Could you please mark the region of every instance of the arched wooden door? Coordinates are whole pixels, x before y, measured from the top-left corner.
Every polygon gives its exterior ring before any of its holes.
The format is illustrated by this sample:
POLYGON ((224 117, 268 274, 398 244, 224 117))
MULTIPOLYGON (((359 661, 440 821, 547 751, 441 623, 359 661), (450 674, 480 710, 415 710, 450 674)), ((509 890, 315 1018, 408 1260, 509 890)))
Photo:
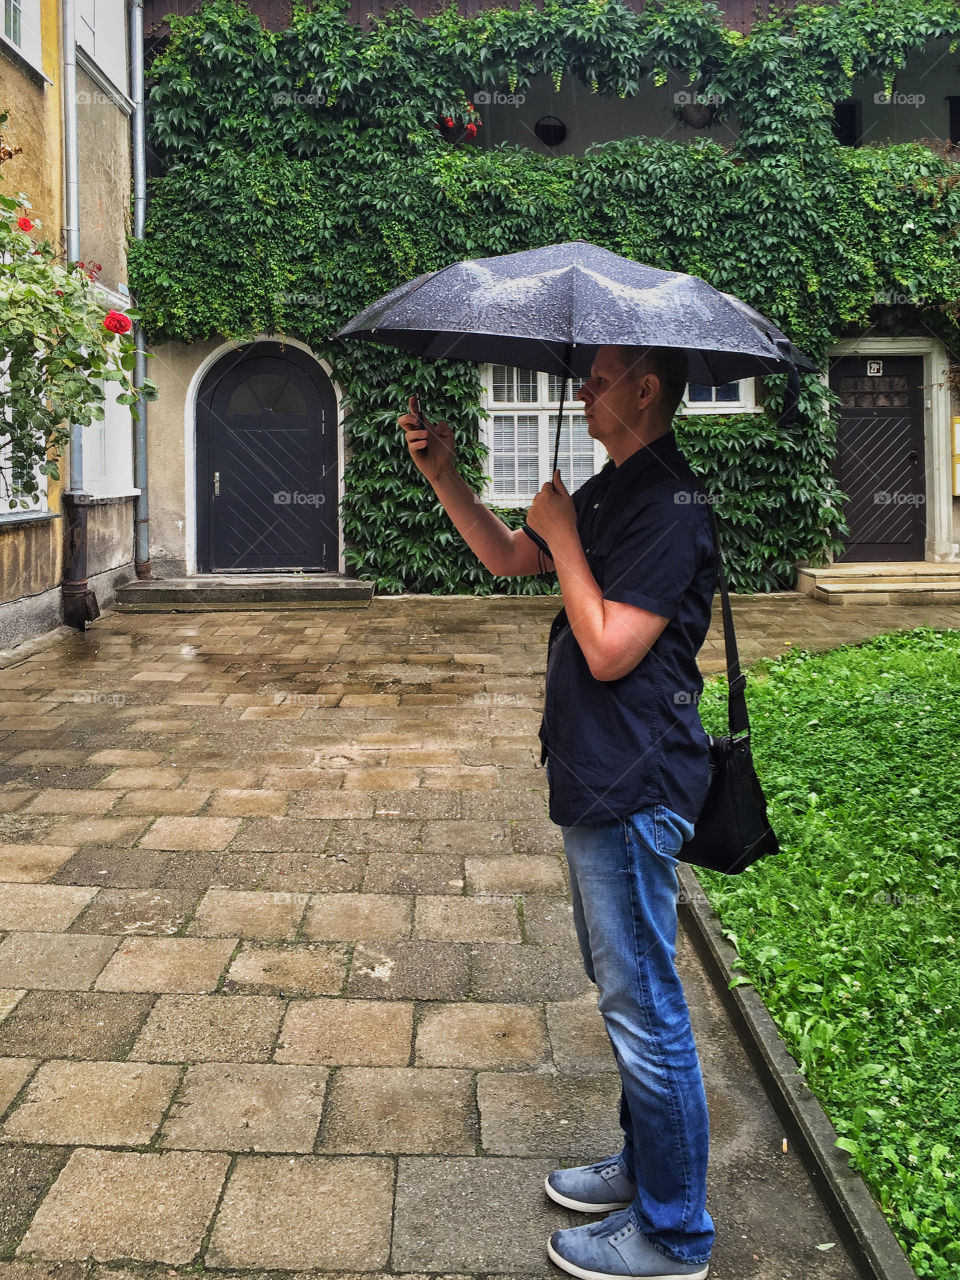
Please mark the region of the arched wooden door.
POLYGON ((223 357, 203 378, 197 402, 196 461, 199 571, 204 572, 308 570, 320 572, 339 568, 338 463, 336 403, 332 385, 317 362, 301 350, 261 341, 236 350, 223 357))

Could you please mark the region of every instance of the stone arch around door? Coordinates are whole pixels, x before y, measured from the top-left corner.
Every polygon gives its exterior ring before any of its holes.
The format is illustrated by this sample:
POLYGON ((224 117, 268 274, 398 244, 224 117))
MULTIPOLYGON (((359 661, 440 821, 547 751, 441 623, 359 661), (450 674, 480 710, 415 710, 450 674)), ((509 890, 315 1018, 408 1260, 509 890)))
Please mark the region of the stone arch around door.
POLYGON ((195 423, 196 565, 199 572, 337 572, 340 566, 339 487, 339 436, 336 394, 327 373, 307 350, 288 344, 259 340, 226 350, 203 374, 197 391, 195 423))

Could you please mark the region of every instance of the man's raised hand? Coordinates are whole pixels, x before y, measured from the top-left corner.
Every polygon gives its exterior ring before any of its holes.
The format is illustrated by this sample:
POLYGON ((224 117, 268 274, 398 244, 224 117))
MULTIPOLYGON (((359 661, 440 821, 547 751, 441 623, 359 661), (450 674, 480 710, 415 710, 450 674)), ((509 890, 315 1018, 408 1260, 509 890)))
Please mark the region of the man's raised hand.
POLYGON ((454 435, 446 421, 430 423, 421 410, 420 418, 424 424, 421 428, 416 415, 416 397, 411 395, 408 405, 409 412, 399 417, 398 425, 404 431, 409 451, 417 467, 431 483, 437 481, 447 472, 454 469, 454 435))

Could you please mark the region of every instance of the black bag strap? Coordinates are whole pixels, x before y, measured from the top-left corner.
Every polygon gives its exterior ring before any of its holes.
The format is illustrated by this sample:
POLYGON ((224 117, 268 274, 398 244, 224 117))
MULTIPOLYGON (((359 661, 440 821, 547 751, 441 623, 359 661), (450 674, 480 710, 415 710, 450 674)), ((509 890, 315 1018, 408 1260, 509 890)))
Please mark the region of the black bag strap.
POLYGON ((749 734, 749 720, 745 696, 746 677, 741 671, 732 613, 725 576, 717 524, 712 504, 709 508, 716 559, 717 576, 721 597, 728 690, 728 719, 730 735, 749 734))

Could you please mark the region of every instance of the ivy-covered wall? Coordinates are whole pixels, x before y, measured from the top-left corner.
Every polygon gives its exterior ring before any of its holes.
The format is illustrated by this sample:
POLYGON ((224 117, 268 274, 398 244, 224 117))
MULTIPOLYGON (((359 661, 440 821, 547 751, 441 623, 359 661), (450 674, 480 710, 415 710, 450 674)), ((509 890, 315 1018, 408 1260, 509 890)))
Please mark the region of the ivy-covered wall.
MULTIPOLYGON (((419 362, 389 349, 330 340, 344 320, 402 281, 453 262, 581 238, 658 267, 695 273, 760 308, 823 366, 832 343, 875 322, 878 292, 912 300, 885 316, 885 333, 931 331, 956 351, 960 292, 960 166, 918 143, 843 149, 832 134, 832 108, 859 78, 878 74, 890 89, 897 69, 934 39, 960 39, 960 6, 943 0, 847 0, 838 6, 806 6, 758 23, 747 36, 728 28, 709 0, 652 0, 640 15, 615 0, 563 0, 463 17, 453 7, 424 21, 400 7, 366 33, 345 20, 341 0, 298 1, 290 30, 271 34, 236 0, 210 0, 199 12, 173 22, 171 41, 150 67, 150 138, 167 171, 152 182, 146 240, 131 245, 131 280, 150 339, 186 341, 267 333, 296 336, 329 361, 348 396, 350 450, 343 515, 350 564, 384 591, 543 591, 551 586, 540 579, 498 581, 476 566, 399 444, 395 421, 412 386, 420 387, 428 413, 455 425, 468 477, 479 491, 484 471, 477 369, 457 362, 419 362), (728 148, 705 138, 690 144, 640 136, 590 147, 583 156, 551 156, 508 145, 485 149, 472 96, 479 88, 521 90, 536 76, 578 76, 597 93, 630 97, 646 77, 661 86, 675 72, 738 118, 739 136, 728 148)), ((837 399, 811 374, 803 379, 800 420, 788 432, 775 428, 785 379, 765 379, 765 415, 678 417, 680 444, 716 493, 734 588, 753 592, 791 587, 798 558, 817 563, 842 547, 841 499, 832 476, 837 399)))

